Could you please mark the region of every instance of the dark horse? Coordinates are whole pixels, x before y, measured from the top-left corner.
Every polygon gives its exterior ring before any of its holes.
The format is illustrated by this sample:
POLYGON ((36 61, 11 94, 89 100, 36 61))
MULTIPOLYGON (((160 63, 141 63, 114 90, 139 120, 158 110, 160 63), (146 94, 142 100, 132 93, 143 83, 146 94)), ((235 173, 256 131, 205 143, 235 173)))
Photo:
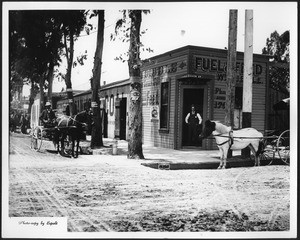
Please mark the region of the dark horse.
POLYGON ((71 157, 75 157, 74 158, 78 156, 79 146, 80 140, 83 139, 84 135, 84 131, 85 131, 87 127, 87 123, 90 117, 90 113, 86 110, 85 110, 72 117, 63 115, 57 119, 57 127, 55 132, 55 136, 53 140, 54 145, 58 146, 57 147, 57 152, 64 156, 68 155, 66 151, 67 145, 71 145, 71 157), (75 142, 76 144, 76 151, 74 151, 75 149, 75 142))

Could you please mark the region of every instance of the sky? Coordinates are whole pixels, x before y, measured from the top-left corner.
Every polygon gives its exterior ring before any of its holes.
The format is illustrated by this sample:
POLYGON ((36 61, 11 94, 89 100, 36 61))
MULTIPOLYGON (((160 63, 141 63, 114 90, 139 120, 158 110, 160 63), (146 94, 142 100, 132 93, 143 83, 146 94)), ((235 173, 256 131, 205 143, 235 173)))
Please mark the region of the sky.
MULTIPOLYGON (((105 27, 104 46, 102 59, 102 63, 101 85, 112 82, 128 78, 128 69, 127 62, 123 63, 113 59, 128 50, 128 43, 123 43, 119 40, 114 41, 110 41, 110 34, 114 32, 115 23, 121 16, 120 10, 125 9, 150 9, 150 14, 142 15, 142 21, 141 30, 147 30, 141 39, 142 43, 153 50, 151 54, 145 52, 141 54, 142 59, 148 58, 157 55, 188 45, 192 45, 206 47, 223 49, 228 46, 228 37, 229 13, 230 9, 238 9, 238 15, 237 46, 237 51, 244 51, 245 9, 253 9, 253 49, 254 53, 261 53, 266 44, 266 40, 275 29, 280 35, 287 30, 291 30, 291 38, 297 35, 297 2, 291 2, 175 2, 156 2, 150 3, 144 2, 138 3, 108 2, 104 3, 98 2, 54 3, 40 5, 27 3, 23 6, 19 3, 13 7, 20 9, 105 9, 105 27)), ((72 71, 72 85, 74 90, 86 90, 90 89, 90 84, 89 80, 92 75, 93 62, 96 46, 97 31, 95 28, 89 36, 83 31, 75 45, 75 57, 87 50, 88 58, 84 65, 76 67, 72 71)), ((61 91, 65 84, 55 80, 53 86, 53 91, 61 91)), ((91 23, 96 24, 98 19, 94 18, 91 23)), ((65 67, 61 67, 59 71, 64 71, 65 67)))

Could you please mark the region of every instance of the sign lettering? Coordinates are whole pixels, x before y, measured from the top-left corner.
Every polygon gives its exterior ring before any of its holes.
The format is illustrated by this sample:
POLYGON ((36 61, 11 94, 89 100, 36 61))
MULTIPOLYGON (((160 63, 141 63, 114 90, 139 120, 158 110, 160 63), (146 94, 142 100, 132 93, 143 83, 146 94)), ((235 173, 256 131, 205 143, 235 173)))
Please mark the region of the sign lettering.
MULTIPOLYGON (((195 63, 195 71, 196 73, 203 72, 215 73, 216 75, 216 80, 219 81, 226 81, 227 79, 226 72, 227 74, 227 60, 225 59, 212 58, 204 57, 198 57, 196 55, 194 59, 195 63)), ((264 77, 260 76, 263 74, 263 66, 259 64, 255 63, 253 65, 253 84, 263 84, 264 82, 264 77)), ((236 64, 236 82, 238 83, 242 83, 243 81, 243 77, 244 63, 240 61, 237 61, 236 64)))
POLYGON ((226 91, 219 87, 216 87, 214 93, 215 100, 214 103, 214 108, 218 108, 225 109, 226 95, 226 91))

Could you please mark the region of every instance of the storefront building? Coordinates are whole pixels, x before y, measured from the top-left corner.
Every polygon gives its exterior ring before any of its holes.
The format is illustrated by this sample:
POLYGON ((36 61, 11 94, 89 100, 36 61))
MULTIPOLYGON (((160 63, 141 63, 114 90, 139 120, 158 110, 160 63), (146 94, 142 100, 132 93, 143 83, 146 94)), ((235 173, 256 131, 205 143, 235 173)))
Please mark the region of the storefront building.
MULTIPOLYGON (((151 58, 148 62, 143 65, 141 72, 143 86, 142 90, 143 130, 143 144, 174 149, 195 148, 208 150, 217 148, 213 139, 206 139, 195 144, 190 144, 188 126, 185 121, 186 115, 190 112, 191 104, 195 106, 197 112, 202 116, 202 124, 208 119, 223 122, 225 118, 226 86, 226 74, 227 50, 207 48, 194 46, 186 46, 151 58)), ((103 119, 104 137, 128 140, 128 116, 130 83, 127 79, 102 86, 100 91, 101 107, 104 111, 103 119)), ((252 118, 252 126, 263 133, 266 128, 266 110, 267 82, 268 56, 253 54, 253 95, 252 118)), ((235 128, 242 128, 242 103, 243 81, 243 53, 237 52, 236 70, 237 74, 235 94, 235 128)), ((197 129, 199 135, 203 126, 203 124, 197 129)))
POLYGON ((103 109, 102 114, 103 129, 104 137, 113 138, 123 140, 128 140, 128 117, 129 101, 127 101, 130 89, 129 80, 130 79, 126 79, 102 86, 101 85, 100 93, 101 109, 103 109))
MULTIPOLYGON (((226 72, 227 50, 216 49, 192 46, 186 46, 152 58, 143 66, 142 71, 143 92, 142 96, 143 102, 143 142, 153 146, 177 149, 192 147, 196 147, 200 149, 216 149, 213 139, 208 139, 201 141, 194 145, 191 145, 188 140, 188 126, 185 122, 185 118, 193 104, 200 114, 204 123, 207 119, 224 122, 225 118, 226 84, 226 72)), ((265 130, 266 114, 266 106, 265 102, 266 98, 267 68, 268 60, 267 56, 254 54, 253 57, 253 95, 252 118, 252 126, 262 132, 265 130)), ((243 53, 238 52, 236 67, 237 74, 235 96, 235 128, 241 128, 242 118, 243 66, 243 53)))

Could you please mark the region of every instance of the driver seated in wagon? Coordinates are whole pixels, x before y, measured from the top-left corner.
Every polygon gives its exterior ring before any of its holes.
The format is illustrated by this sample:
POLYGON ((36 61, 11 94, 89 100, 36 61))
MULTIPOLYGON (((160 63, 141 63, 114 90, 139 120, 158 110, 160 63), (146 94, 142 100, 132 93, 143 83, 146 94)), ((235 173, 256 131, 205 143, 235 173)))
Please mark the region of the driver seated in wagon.
POLYGON ((40 118, 41 122, 41 123, 45 128, 49 128, 57 126, 56 125, 56 117, 54 112, 51 107, 51 103, 46 101, 45 108, 41 114, 40 118))

